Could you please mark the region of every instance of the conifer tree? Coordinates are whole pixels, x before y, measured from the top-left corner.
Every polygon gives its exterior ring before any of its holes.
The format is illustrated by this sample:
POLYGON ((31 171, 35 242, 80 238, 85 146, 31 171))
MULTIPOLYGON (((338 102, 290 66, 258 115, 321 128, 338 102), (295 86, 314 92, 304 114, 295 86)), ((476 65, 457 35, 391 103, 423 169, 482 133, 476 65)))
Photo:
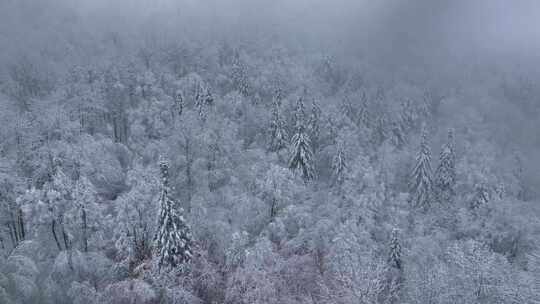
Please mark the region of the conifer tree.
POLYGON ((197 92, 195 100, 195 105, 198 111, 198 113, 201 119, 206 119, 207 111, 207 107, 213 103, 213 97, 211 92, 209 88, 200 84, 197 89, 197 92))
POLYGON ((394 228, 392 231, 390 240, 389 249, 387 275, 385 283, 381 293, 381 297, 380 299, 382 303, 400 303, 400 291, 402 286, 403 280, 402 248, 399 239, 398 230, 394 228))
POLYGON ((312 145, 316 148, 318 144, 318 140, 320 133, 320 119, 322 111, 318 105, 314 100, 313 103, 312 108, 308 122, 308 129, 310 137, 312 141, 312 145))
POLYGON ((338 144, 336 156, 335 154, 332 164, 333 176, 333 181, 334 185, 342 185, 344 181, 347 167, 346 161, 344 153, 343 145, 341 142, 338 144))
POLYGON ((294 171, 301 171, 304 180, 309 180, 313 179, 315 175, 313 165, 313 154, 311 146, 311 141, 304 125, 305 111, 303 101, 303 97, 300 97, 297 102, 297 106, 295 114, 296 122, 296 132, 292 138, 292 155, 289 162, 289 168, 294 171))
POLYGON ((448 132, 448 139, 447 143, 443 146, 440 155, 439 165, 438 166, 435 173, 434 186, 436 192, 437 198, 440 202, 447 202, 454 194, 454 189, 456 177, 455 166, 455 160, 454 139, 453 130, 450 129, 448 132))
POLYGON ((398 230, 393 228, 390 241, 390 251, 388 260, 389 266, 400 270, 402 269, 401 252, 401 245, 399 241, 398 230))
POLYGON ((244 96, 248 96, 250 92, 249 82, 248 81, 247 69, 240 58, 240 54, 236 53, 233 60, 232 69, 232 79, 234 87, 237 90, 244 96))
POLYGON ((427 130, 424 125, 422 132, 422 136, 420 150, 416 158, 416 162, 411 177, 410 186, 411 202, 413 206, 421 208, 425 210, 429 208, 431 197, 432 186, 431 167, 430 163, 431 161, 431 152, 427 140, 427 130))
POLYGON ((195 101, 195 107, 196 107, 200 118, 204 119, 206 115, 204 100, 204 94, 202 86, 199 85, 197 88, 196 92, 195 101))
POLYGON ((184 100, 183 95, 181 90, 177 90, 174 95, 174 106, 178 116, 181 116, 184 106, 184 100))
POLYGON ((157 230, 154 238, 155 254, 158 260, 158 264, 160 269, 164 266, 172 268, 184 265, 190 261, 192 256, 192 242, 190 229, 182 215, 183 211, 170 195, 170 189, 168 181, 168 164, 161 160, 160 165, 162 180, 161 194, 159 199, 160 211, 158 221, 157 230))
POLYGON ((470 204, 470 208, 474 210, 475 210, 485 205, 489 202, 489 193, 486 186, 482 184, 480 184, 475 187, 475 194, 470 204))
POLYGON ((270 137, 271 135, 270 147, 269 147, 271 151, 279 151, 287 147, 287 132, 285 128, 285 122, 281 114, 281 93, 278 89, 274 98, 272 114, 272 117, 270 125, 270 137))
POLYGON ((392 139, 395 146, 399 149, 401 149, 407 142, 406 135, 406 131, 402 121, 395 121, 391 123, 392 133, 392 139))
POLYGON ((527 198, 527 191, 524 173, 523 159, 521 155, 519 153, 515 153, 514 158, 514 164, 515 166, 512 173, 517 182, 517 199, 525 201, 527 198))

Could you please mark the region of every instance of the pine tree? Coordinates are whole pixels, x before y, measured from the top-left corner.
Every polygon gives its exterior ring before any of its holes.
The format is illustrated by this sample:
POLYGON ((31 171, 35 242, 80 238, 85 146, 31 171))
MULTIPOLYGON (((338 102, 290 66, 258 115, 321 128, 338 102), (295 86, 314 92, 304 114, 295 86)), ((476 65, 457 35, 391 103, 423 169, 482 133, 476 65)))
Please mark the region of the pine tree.
POLYGON ((207 87, 201 84, 199 84, 198 88, 197 86, 197 91, 195 99, 195 105, 198 111, 198 113, 201 119, 206 119, 207 112, 207 107, 211 105, 213 102, 213 97, 210 88, 207 87))
POLYGON ((318 143, 318 139, 320 134, 320 119, 322 111, 318 105, 314 100, 313 103, 311 113, 308 122, 308 129, 310 137, 312 141, 313 147, 314 145, 315 149, 318 143))
POLYGON ((448 202, 450 198, 454 195, 454 188, 456 179, 455 164, 455 160, 454 139, 453 130, 450 129, 448 132, 448 141, 442 148, 440 155, 440 161, 435 173, 434 186, 436 192, 437 198, 439 202, 448 202))
POLYGON ((432 186, 431 169, 431 152, 427 140, 427 131, 425 126, 422 131, 422 136, 420 150, 417 156, 416 161, 411 177, 410 187, 411 199, 411 203, 416 207, 422 208, 425 210, 429 208, 431 197, 432 186))
POLYGON ((237 90, 244 96, 248 96, 250 92, 249 82, 248 81, 247 69, 240 58, 240 54, 236 53, 233 61, 232 68, 232 75, 231 75, 234 87, 237 90))
POLYGON ((184 106, 184 100, 183 95, 181 90, 177 90, 174 95, 174 106, 178 116, 181 116, 184 106))
POLYGON ((269 147, 271 151, 279 151, 287 147, 287 132, 285 128, 285 122, 281 114, 281 92, 278 90, 274 99, 273 105, 272 118, 270 126, 270 137, 271 135, 270 147, 269 147))
POLYGON ((195 101, 195 107, 196 107, 200 118, 204 119, 206 116, 205 106, 204 101, 204 94, 203 90, 204 90, 200 84, 197 88, 196 92, 195 101))
POLYGON ((400 270, 402 269, 401 252, 401 246, 399 241, 398 230, 393 228, 390 241, 390 251, 388 259, 388 262, 389 266, 400 270))
POLYGON ((162 187, 159 200, 160 206, 160 213, 158 221, 157 230, 154 238, 155 250, 155 255, 158 259, 159 268, 166 266, 173 268, 178 266, 182 266, 190 262, 192 255, 192 242, 190 229, 182 215, 183 211, 170 196, 170 189, 168 181, 168 164, 163 161, 160 164, 162 179, 162 187))
POLYGON ((395 146, 399 149, 403 148, 403 147, 407 142, 406 135, 406 131, 402 121, 395 121, 393 122, 392 123, 392 139, 395 146))
POLYGON ((401 246, 399 239, 398 230, 394 228, 392 231, 390 240, 389 249, 387 274, 385 283, 380 296, 381 303, 400 303, 400 293, 403 281, 403 270, 401 246))
POLYGON ((337 148, 337 152, 335 156, 334 157, 332 164, 333 176, 333 181, 334 185, 342 185, 344 181, 347 167, 344 151, 342 143, 339 143, 337 148))
POLYGON ((517 182, 517 199, 525 201, 527 198, 527 191, 524 175, 523 159, 521 155, 519 153, 515 153, 514 158, 514 164, 515 166, 512 173, 517 182))
POLYGON ((309 136, 306 132, 304 124, 305 114, 304 106, 302 97, 300 97, 297 102, 297 106, 295 115, 296 121, 296 132, 292 139, 292 155, 289 162, 289 168, 294 171, 302 170, 302 177, 306 180, 311 180, 315 176, 312 162, 313 154, 311 146, 311 142, 309 136))
POLYGON ((489 201, 489 193, 487 189, 487 187, 482 184, 480 184, 475 187, 475 194, 472 199, 470 203, 470 209, 475 210, 481 207, 481 206, 485 206, 489 201))
POLYGON ((382 113, 376 119, 372 135, 372 141, 377 145, 381 145, 388 137, 388 133, 386 128, 387 126, 387 121, 386 114, 382 113))

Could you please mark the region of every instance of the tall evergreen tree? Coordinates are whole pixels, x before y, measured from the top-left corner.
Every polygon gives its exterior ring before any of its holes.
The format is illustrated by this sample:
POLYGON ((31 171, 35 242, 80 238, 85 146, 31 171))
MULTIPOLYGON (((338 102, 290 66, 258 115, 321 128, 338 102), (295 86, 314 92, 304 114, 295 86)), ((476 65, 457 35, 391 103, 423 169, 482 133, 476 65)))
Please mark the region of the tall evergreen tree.
POLYGON ((333 181, 334 185, 338 185, 338 186, 343 184, 347 167, 346 161, 344 153, 343 144, 340 142, 338 145, 336 155, 335 155, 332 163, 333 177, 333 181))
POLYGON ((320 120, 322 111, 318 105, 315 101, 313 101, 312 108, 308 122, 308 129, 310 137, 312 141, 312 146, 316 149, 318 145, 318 141, 320 133, 320 120))
POLYGON ((401 250, 401 245, 399 241, 398 230, 393 228, 390 241, 390 251, 388 259, 389 266, 400 270, 402 269, 401 250))
POLYGON ((288 135, 285 126, 285 122, 282 116, 281 111, 281 100, 282 98, 280 90, 277 90, 275 98, 274 96, 272 115, 270 126, 270 134, 271 138, 269 147, 271 151, 279 151, 287 147, 287 139, 288 135))
POLYGON ((300 97, 297 102, 297 106, 295 114, 296 122, 296 132, 292 138, 292 155, 289 162, 289 168, 294 171, 300 170, 302 173, 302 177, 306 180, 310 180, 315 177, 315 173, 313 165, 313 155, 310 138, 306 131, 304 119, 305 119, 305 111, 303 101, 303 97, 300 97))
POLYGON ((410 192, 411 196, 410 200, 413 206, 421 208, 425 210, 429 207, 432 193, 431 160, 431 152, 427 140, 427 130, 424 125, 422 132, 422 135, 420 149, 416 158, 416 163, 412 172, 410 184, 410 192))
POLYGON ((454 136, 453 131, 451 128, 448 132, 448 139, 447 143, 443 145, 440 156, 439 164, 435 172, 434 185, 436 195, 439 202, 448 202, 454 194, 454 188, 456 180, 455 163, 454 136))
POLYGON ((470 209, 475 210, 481 207, 481 206, 485 206, 489 201, 489 194, 488 190, 486 186, 482 184, 478 184, 475 188, 475 193, 470 203, 470 209))
POLYGON ((402 250, 397 229, 393 229, 391 235, 389 247, 388 263, 387 274, 386 280, 381 293, 379 299, 381 303, 399 303, 400 296, 403 279, 402 250))
POLYGON ((232 69, 232 74, 231 76, 234 88, 240 92, 244 96, 248 96, 251 90, 250 89, 246 66, 242 61, 238 52, 236 52, 233 60, 232 69))
POLYGON ((387 120, 386 113, 383 112, 378 116, 374 123, 372 134, 372 139, 373 143, 377 145, 381 145, 388 137, 387 126, 387 120))
POLYGON ((177 90, 174 95, 174 108, 177 113, 178 116, 181 116, 184 106, 184 101, 183 94, 181 90, 177 90))
POLYGON ((213 98, 210 88, 201 84, 199 84, 198 88, 197 86, 197 91, 195 99, 195 105, 198 111, 198 113, 201 119, 206 119, 207 111, 207 107, 211 105, 212 104, 214 99, 213 98))
POLYGON ((160 270, 163 266, 172 267, 183 266, 191 260, 192 254, 192 242, 190 229, 183 216, 183 211, 170 195, 170 189, 168 179, 168 164, 163 161, 160 164, 162 180, 161 194, 159 200, 160 208, 160 212, 158 220, 157 230, 154 238, 155 250, 155 255, 158 259, 158 263, 160 270))
POLYGON ((407 134, 405 127, 403 123, 404 122, 400 120, 398 121, 393 121, 391 125, 392 133, 392 140, 395 146, 399 149, 403 148, 403 146, 407 143, 406 132, 407 134))
POLYGON ((514 158, 514 164, 515 166, 513 170, 513 175, 517 182, 517 199, 525 201, 527 198, 527 191, 524 172, 523 160, 522 156, 518 153, 515 153, 514 158))

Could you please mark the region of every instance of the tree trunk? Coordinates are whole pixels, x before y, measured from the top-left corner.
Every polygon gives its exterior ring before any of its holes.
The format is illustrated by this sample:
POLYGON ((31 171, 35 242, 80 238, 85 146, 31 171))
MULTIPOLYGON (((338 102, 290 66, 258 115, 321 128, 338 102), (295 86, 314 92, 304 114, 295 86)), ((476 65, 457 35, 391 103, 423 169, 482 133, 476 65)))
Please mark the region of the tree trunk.
POLYGON ((54 219, 53 218, 51 228, 54 239, 56 243, 57 247, 60 250, 58 251, 62 251, 62 248, 56 233, 56 220, 54 219))
POLYGON ((277 201, 274 197, 272 200, 270 214, 270 221, 274 221, 273 220, 276 215, 277 210, 276 209, 277 201))
POLYGON ((21 241, 25 239, 25 230, 23 214, 21 209, 19 207, 18 212, 18 217, 19 235, 19 241, 21 241))
POLYGON ((88 252, 88 245, 87 226, 87 216, 86 211, 84 207, 82 207, 82 234, 83 250, 84 252, 88 252))
POLYGON ((16 237, 14 229, 12 225, 13 224, 8 223, 7 225, 9 229, 9 233, 13 248, 15 248, 17 245, 16 237))
POLYGON ((1 235, 0 236, 0 248, 3 249, 1 250, 5 252, 5 248, 6 250, 5 246, 4 241, 1 235))
POLYGON ((61 227, 61 230, 63 238, 65 249, 68 250, 70 249, 70 242, 69 237, 66 232, 64 227, 63 222, 60 223, 61 227))
POLYGON ((187 189, 187 193, 188 197, 187 200, 188 208, 188 213, 191 212, 191 203, 193 192, 193 183, 192 170, 191 166, 193 161, 191 155, 191 142, 190 140, 186 135, 185 140, 185 153, 187 162, 186 165, 186 169, 187 189))

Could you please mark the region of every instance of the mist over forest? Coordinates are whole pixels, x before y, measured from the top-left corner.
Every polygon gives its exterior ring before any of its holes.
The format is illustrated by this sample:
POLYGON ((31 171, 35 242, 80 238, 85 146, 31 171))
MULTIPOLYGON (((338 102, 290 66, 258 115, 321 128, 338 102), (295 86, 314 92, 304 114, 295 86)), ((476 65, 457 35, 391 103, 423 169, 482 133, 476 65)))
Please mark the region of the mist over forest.
POLYGON ((377 0, 0 0, 0 304, 313 304, 540 303, 540 2, 532 0, 377 0))

